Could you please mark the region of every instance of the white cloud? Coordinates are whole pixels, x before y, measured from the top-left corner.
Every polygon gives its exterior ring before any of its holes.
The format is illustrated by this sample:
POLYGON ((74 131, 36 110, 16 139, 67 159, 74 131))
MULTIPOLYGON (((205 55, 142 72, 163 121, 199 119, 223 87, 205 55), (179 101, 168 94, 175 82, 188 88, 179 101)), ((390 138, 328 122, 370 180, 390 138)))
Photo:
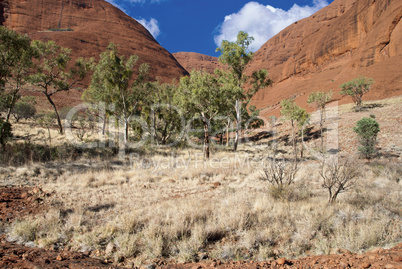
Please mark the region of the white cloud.
POLYGON ((128 14, 127 11, 128 10, 126 10, 120 5, 116 3, 116 0, 106 0, 107 2, 113 5, 122 11, 126 14, 128 14))
POLYGON ((219 34, 214 37, 216 46, 220 46, 223 40, 234 41, 236 40, 238 31, 244 31, 255 38, 251 44, 249 49, 252 51, 256 51, 269 39, 294 22, 309 16, 328 5, 327 0, 314 0, 312 6, 301 6, 294 4, 288 11, 268 5, 266 6, 256 2, 249 2, 238 12, 225 16, 224 21, 219 28, 219 34))
MULTIPOLYGON (((136 21, 137 21, 147 29, 152 35, 155 39, 160 33, 159 24, 157 20, 153 18, 152 18, 148 21, 142 18, 137 18, 136 21)), ((105 0, 108 2, 121 10, 127 14, 128 14, 127 10, 125 9, 120 5, 116 3, 119 0, 105 0)), ((126 0, 124 1, 129 1, 133 3, 143 3, 147 2, 154 3, 160 2, 165 0, 126 0)))
POLYGON ((139 23, 143 25, 152 35, 155 39, 160 33, 159 25, 157 20, 153 18, 152 17, 149 21, 145 21, 147 20, 140 18, 142 19, 136 19, 139 23))

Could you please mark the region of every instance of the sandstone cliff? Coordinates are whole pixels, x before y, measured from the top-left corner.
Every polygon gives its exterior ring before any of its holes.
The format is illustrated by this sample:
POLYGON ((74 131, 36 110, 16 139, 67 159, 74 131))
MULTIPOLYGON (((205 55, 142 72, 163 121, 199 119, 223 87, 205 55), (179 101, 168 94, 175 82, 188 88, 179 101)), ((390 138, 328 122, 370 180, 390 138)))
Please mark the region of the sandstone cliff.
MULTIPOLYGON (((402 80, 402 26, 400 22, 402 14, 402 0, 335 0, 333 3, 310 17, 294 23, 269 40, 256 53, 253 60, 247 70, 249 72, 263 68, 267 69, 275 83, 274 86, 260 92, 256 95, 253 102, 260 108, 264 109, 262 115, 279 115, 279 101, 296 95, 296 102, 306 107, 306 101, 309 94, 314 91, 328 91, 332 89, 335 93, 340 93, 339 85, 361 75, 374 78, 375 82, 370 92, 364 99, 378 99, 401 94, 402 80)), ((351 98, 334 95, 340 103, 351 102, 351 98)))

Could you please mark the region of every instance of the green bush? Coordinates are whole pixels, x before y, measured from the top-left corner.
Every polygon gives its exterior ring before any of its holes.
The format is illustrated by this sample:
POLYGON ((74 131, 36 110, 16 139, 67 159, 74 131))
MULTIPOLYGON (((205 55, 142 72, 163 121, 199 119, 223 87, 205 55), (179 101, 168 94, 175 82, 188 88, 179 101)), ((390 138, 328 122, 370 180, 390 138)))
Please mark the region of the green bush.
POLYGON ((31 118, 35 115, 36 111, 34 104, 26 102, 17 102, 14 107, 12 111, 12 113, 17 122, 21 119, 27 119, 31 118))
POLYGON ((356 111, 360 111, 362 108, 362 99, 363 95, 367 93, 370 90, 371 86, 374 82, 373 78, 359 77, 341 85, 339 86, 342 90, 340 93, 343 95, 348 95, 352 97, 352 99, 356 106, 356 111))
POLYGON ((359 120, 353 130, 357 133, 360 145, 358 149, 363 156, 368 159, 372 157, 376 152, 375 146, 377 142, 377 136, 380 131, 379 124, 374 118, 363 118, 359 120))

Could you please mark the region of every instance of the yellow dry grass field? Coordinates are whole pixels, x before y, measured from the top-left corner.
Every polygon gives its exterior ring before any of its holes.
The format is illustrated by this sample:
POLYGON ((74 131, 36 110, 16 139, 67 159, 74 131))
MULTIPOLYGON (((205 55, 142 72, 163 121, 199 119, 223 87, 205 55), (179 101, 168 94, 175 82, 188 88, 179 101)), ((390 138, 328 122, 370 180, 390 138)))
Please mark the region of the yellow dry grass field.
MULTIPOLYGON (((236 153, 226 149, 213 149, 211 160, 203 160, 202 150, 189 148, 175 148, 157 149, 150 147, 127 155, 122 159, 115 157, 82 157, 65 161, 55 161, 44 163, 33 163, 20 167, 6 166, 1 168, 0 179, 3 185, 15 185, 28 184, 40 186, 45 193, 51 193, 49 210, 39 215, 19 220, 8 226, 2 227, 6 232, 9 241, 32 244, 46 248, 60 248, 91 252, 93 256, 112 258, 120 265, 126 265, 132 262, 145 264, 155 259, 170 259, 181 262, 198 260, 205 257, 222 260, 241 260, 245 259, 264 260, 285 256, 289 258, 316 254, 341 252, 346 250, 357 252, 377 246, 389 246, 402 241, 401 178, 401 144, 400 126, 402 113, 400 104, 402 97, 364 103, 373 106, 366 111, 354 113, 350 105, 333 108, 336 112, 328 115, 328 121, 337 122, 339 154, 348 158, 358 171, 357 181, 348 191, 339 195, 336 203, 328 204, 328 190, 322 186, 321 162, 314 158, 319 139, 312 137, 306 142, 307 149, 304 158, 300 161, 294 182, 279 195, 275 194, 278 190, 268 182, 264 173, 267 158, 290 159, 292 147, 287 139, 289 128, 286 122, 279 120, 276 124, 277 137, 269 136, 259 140, 242 143, 236 153), (374 113, 381 127, 378 146, 380 150, 379 156, 371 161, 359 159, 356 150, 356 137, 351 129, 359 119, 374 113)), ((20 143, 23 138, 33 134, 30 142, 48 144, 47 131, 32 122, 23 122, 14 125, 15 143, 20 143)), ((52 145, 61 145, 66 142, 66 138, 52 129, 52 145)), ((326 138, 326 145, 334 146, 329 134, 326 138)), ((252 138, 256 131, 246 134, 252 138)), ((89 135, 85 138, 89 140, 93 137, 89 135)))

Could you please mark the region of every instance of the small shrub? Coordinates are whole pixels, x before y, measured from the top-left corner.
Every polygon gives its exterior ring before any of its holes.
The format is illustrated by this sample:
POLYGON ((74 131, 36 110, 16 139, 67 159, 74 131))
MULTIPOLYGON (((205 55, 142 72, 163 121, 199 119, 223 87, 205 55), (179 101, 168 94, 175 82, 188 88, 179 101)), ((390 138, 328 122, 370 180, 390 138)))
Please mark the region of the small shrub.
POLYGON ((37 238, 37 234, 39 226, 39 224, 38 220, 33 221, 31 220, 24 220, 19 222, 18 221, 13 223, 12 226, 12 235, 19 237, 19 239, 23 241, 21 242, 35 241, 37 238))
POLYGON ((268 181, 271 186, 269 190, 270 193, 274 199, 278 199, 287 197, 288 191, 288 187, 293 183, 298 169, 297 162, 289 162, 273 159, 265 163, 263 169, 263 175, 262 179, 268 181))
POLYGON ((360 151, 361 155, 365 157, 366 159, 370 159, 376 152, 375 146, 377 142, 377 136, 380 131, 379 124, 375 119, 371 118, 364 118, 359 120, 353 130, 358 135, 359 143, 362 145, 357 149, 360 151))
POLYGON ((28 119, 33 117, 36 113, 35 103, 36 103, 32 98, 28 98, 24 97, 17 102, 12 110, 12 113, 14 117, 17 122, 21 119, 28 119))
POLYGON ((340 93, 343 95, 348 95, 352 97, 352 99, 356 106, 356 111, 357 111, 361 110, 362 106, 362 96, 370 90, 371 86, 374 82, 373 78, 359 77, 343 84, 339 86, 342 90, 340 93))
POLYGON ((323 180, 322 186, 328 190, 329 197, 328 202, 333 203, 336 201, 337 197, 340 193, 348 191, 356 182, 358 177, 358 172, 355 165, 351 164, 347 161, 336 160, 332 160, 327 164, 323 164, 322 170, 320 174, 323 180))

